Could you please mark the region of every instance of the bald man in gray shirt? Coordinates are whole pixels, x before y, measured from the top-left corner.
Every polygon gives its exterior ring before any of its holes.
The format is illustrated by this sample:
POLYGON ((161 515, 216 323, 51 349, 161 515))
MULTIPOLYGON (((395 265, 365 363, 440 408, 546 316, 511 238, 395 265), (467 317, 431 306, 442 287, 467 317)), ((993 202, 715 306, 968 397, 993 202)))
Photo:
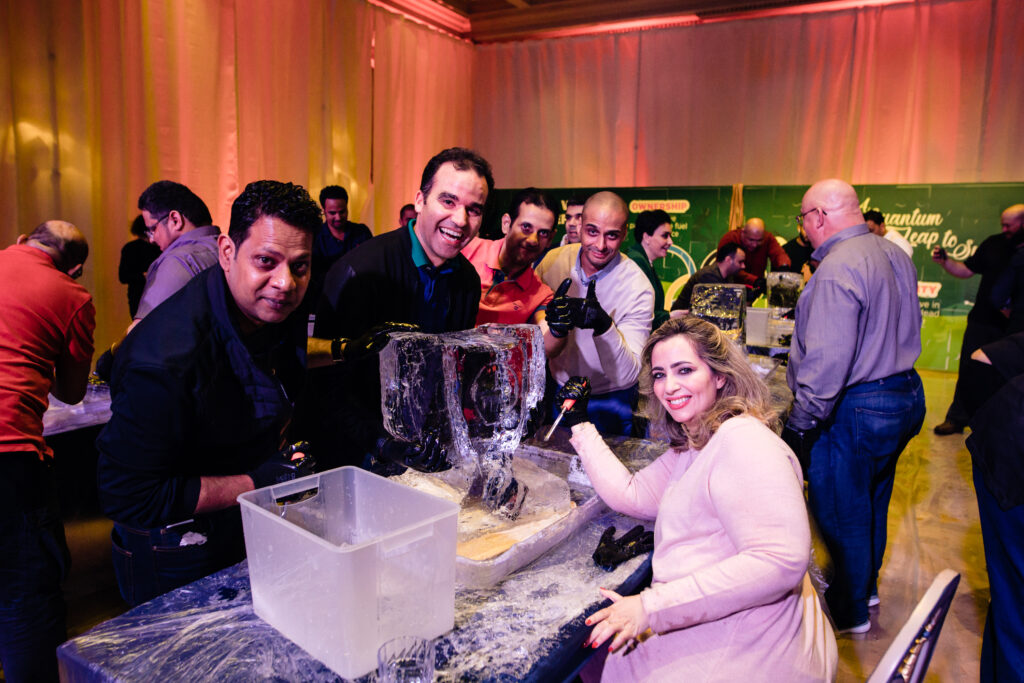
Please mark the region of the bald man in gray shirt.
POLYGON ((877 603, 877 578, 885 548, 887 513, 898 455, 921 427, 925 411, 922 383, 913 366, 921 351, 921 316, 917 295, 917 274, 909 257, 896 245, 870 232, 863 219, 855 190, 847 182, 831 179, 815 183, 804 196, 799 217, 814 249, 812 259, 821 262, 797 303, 795 329, 787 376, 795 403, 783 436, 801 458, 808 484, 809 505, 830 550, 835 566, 835 577, 825 596, 839 632, 863 633, 872 628, 867 607, 877 603))

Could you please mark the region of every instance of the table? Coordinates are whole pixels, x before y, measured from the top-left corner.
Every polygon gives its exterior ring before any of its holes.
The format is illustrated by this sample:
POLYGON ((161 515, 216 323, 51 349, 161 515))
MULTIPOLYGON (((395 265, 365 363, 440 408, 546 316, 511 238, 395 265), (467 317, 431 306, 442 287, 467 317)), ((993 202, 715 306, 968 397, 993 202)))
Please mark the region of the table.
POLYGON ((86 394, 81 402, 71 405, 62 402, 50 394, 49 399, 49 407, 43 416, 43 434, 45 438, 58 434, 83 428, 105 424, 111 418, 111 401, 109 385, 89 383, 86 394))
POLYGON ((66 519, 74 517, 92 517, 100 514, 96 482, 98 454, 95 447, 95 441, 104 425, 109 421, 111 414, 111 401, 109 385, 89 382, 86 394, 81 402, 71 405, 62 402, 51 395, 49 399, 49 406, 43 417, 43 434, 54 455, 53 464, 54 477, 61 506, 62 516, 66 519))
MULTIPOLYGON (((650 557, 636 557, 608 573, 596 567, 590 557, 604 529, 614 524, 621 533, 638 522, 608 510, 552 551, 490 589, 457 589, 455 629, 437 640, 436 665, 439 681, 548 681, 569 679, 593 652, 580 647, 590 629, 582 621, 604 604, 597 587, 615 587, 623 594, 636 593, 650 583, 650 557)), ((342 679, 253 614, 247 566, 244 562, 171 592, 104 623, 58 648, 62 680, 73 682, 96 681, 171 680, 210 681, 299 680, 337 681, 342 679)), ((665 445, 618 437, 608 442, 630 468, 640 468, 663 450, 665 445)), ((568 433, 562 429, 547 447, 565 451, 568 433)))

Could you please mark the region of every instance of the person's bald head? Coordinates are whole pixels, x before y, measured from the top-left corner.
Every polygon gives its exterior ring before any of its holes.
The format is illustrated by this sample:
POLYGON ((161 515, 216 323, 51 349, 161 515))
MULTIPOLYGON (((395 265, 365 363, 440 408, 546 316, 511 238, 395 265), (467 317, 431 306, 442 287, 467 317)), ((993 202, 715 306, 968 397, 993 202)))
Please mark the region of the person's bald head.
POLYGON ((1001 222, 1002 232, 1008 237, 1012 238, 1020 236, 1021 228, 1024 227, 1024 204, 1015 204, 1004 210, 1001 216, 1001 222))
POLYGON ((586 274, 591 276, 609 264, 618 251, 626 232, 628 213, 625 201, 618 195, 609 191, 601 191, 591 196, 583 206, 581 233, 581 264, 586 274))
POLYGON ((748 253, 757 249, 763 241, 765 232, 765 224, 763 220, 757 217, 752 217, 746 221, 741 232, 741 240, 743 247, 748 253))
POLYGON ((68 222, 60 220, 49 220, 39 225, 27 236, 21 236, 18 240, 19 245, 24 243, 47 252, 53 260, 56 267, 72 277, 77 277, 81 275, 83 265, 88 255, 88 245, 84 234, 74 225, 68 222))
POLYGON ((620 218, 620 227, 624 227, 628 217, 628 212, 626 202, 616 193, 609 191, 600 191, 588 198, 584 205, 584 217, 589 209, 592 214, 600 211, 619 216, 620 218))
POLYGON ((857 194, 853 187, 841 179, 826 179, 815 183, 808 189, 803 198, 800 212, 803 217, 803 226, 812 245, 816 248, 834 234, 854 225, 864 223, 857 194))

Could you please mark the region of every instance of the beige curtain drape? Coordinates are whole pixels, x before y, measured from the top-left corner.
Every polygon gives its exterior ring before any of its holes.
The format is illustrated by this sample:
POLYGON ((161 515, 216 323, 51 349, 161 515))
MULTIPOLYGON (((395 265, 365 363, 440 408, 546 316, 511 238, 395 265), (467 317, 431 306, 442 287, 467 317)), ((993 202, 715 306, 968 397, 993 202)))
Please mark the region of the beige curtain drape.
POLYGON ((447 145, 474 145, 492 162, 499 187, 801 184, 834 174, 858 183, 1019 182, 1024 176, 1020 112, 1024 110, 1024 3, 1014 0, 937 0, 638 32, 473 47, 359 0, 40 0, 0 3, 0 247, 46 218, 61 217, 82 226, 92 246, 84 282, 97 299, 99 348, 109 344, 128 322, 125 291, 114 275, 140 190, 163 177, 185 182, 207 201, 217 222, 226 229, 231 201, 246 183, 264 177, 301 183, 315 194, 325 184, 341 183, 349 189, 351 216, 380 232, 396 226, 399 206, 413 200, 425 159, 447 145))
POLYGON ((324 184, 342 184, 350 192, 350 215, 380 232, 396 226, 399 206, 413 200, 422 167, 431 154, 450 144, 470 145, 472 46, 357 0, 44 0, 37 2, 0 2, 0 221, 0 248, 43 220, 57 217, 72 221, 84 230, 92 248, 83 281, 97 299, 97 348, 107 347, 129 323, 125 290, 116 277, 120 248, 128 239, 138 195, 150 183, 163 177, 185 183, 206 200, 217 223, 227 230, 231 203, 247 182, 266 177, 305 185, 315 197, 324 184), (378 75, 370 68, 375 48, 378 75))
MULTIPOLYGON (((373 214, 378 233, 398 226, 400 206, 414 201, 424 165, 437 152, 450 146, 472 146, 472 102, 476 94, 471 80, 474 50, 472 45, 428 29, 378 8, 374 8, 375 34, 375 104, 373 134, 373 150, 375 198, 373 214)), ((369 135, 369 130, 361 130, 358 134, 369 135)))
POLYGON ((1021 181, 1024 173, 1020 112, 1024 110, 1024 4, 1018 0, 920 0, 916 2, 591 37, 480 46, 477 50, 477 79, 474 103, 475 140, 479 149, 500 169, 504 186, 634 186, 764 184, 803 184, 835 175, 857 183, 919 183, 1021 181))
POLYGON ((580 38, 478 46, 474 87, 474 139, 480 152, 499 169, 501 186, 593 187, 634 185, 636 157, 635 135, 642 112, 638 102, 639 53, 642 34, 629 33, 580 38))

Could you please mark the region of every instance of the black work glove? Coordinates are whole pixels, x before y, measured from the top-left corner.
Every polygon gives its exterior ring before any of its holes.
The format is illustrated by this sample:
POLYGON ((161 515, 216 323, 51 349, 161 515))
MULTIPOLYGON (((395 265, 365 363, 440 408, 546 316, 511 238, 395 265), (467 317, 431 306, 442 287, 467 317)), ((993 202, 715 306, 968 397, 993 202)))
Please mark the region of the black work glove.
POLYGON ((252 479, 257 489, 305 476, 314 473, 316 464, 311 452, 311 447, 308 442, 300 441, 281 450, 247 473, 252 479))
POLYGON ((552 335, 557 338, 564 338, 573 327, 572 317, 573 309, 573 299, 567 295, 572 282, 570 278, 565 278, 554 294, 553 298, 546 308, 546 322, 552 335))
POLYGON ((751 290, 748 294, 748 302, 753 302, 760 296, 765 293, 767 288, 765 277, 761 277, 756 279, 754 283, 751 286, 751 290))
POLYGON ((572 405, 567 409, 560 425, 571 427, 589 420, 587 413, 589 398, 591 394, 591 386, 588 378, 580 376, 573 376, 560 388, 555 397, 556 404, 561 409, 567 401, 573 401, 572 405))
POLYGON ((803 471, 805 479, 810 462, 811 451, 814 444, 820 435, 820 427, 815 427, 804 430, 797 429, 787 422, 784 428, 781 436, 783 440, 793 451, 797 457, 803 471))
POLYGON ((345 363, 362 360, 382 350, 390 342, 390 333, 401 332, 419 332, 419 327, 414 324, 391 322, 386 322, 372 328, 362 335, 346 341, 343 346, 339 360, 345 363))
POLYGON ((451 466, 447 458, 447 446, 441 442, 440 433, 436 430, 426 430, 422 439, 416 442, 401 441, 390 437, 379 439, 377 443, 377 460, 397 463, 421 472, 438 472, 448 470, 451 466))
POLYGON ((652 551, 654 546, 654 536, 653 531, 644 531, 643 525, 637 525, 627 532, 618 540, 614 539, 616 529, 612 525, 604 531, 601 537, 597 548, 592 556, 596 565, 606 571, 610 571, 623 562, 638 555, 652 551))
POLYGON ((596 292, 596 281, 591 281, 588 287, 586 299, 573 299, 574 307, 573 323, 575 327, 582 329, 592 329, 595 336, 599 336, 608 330, 612 324, 612 319, 603 309, 597 299, 596 292))

